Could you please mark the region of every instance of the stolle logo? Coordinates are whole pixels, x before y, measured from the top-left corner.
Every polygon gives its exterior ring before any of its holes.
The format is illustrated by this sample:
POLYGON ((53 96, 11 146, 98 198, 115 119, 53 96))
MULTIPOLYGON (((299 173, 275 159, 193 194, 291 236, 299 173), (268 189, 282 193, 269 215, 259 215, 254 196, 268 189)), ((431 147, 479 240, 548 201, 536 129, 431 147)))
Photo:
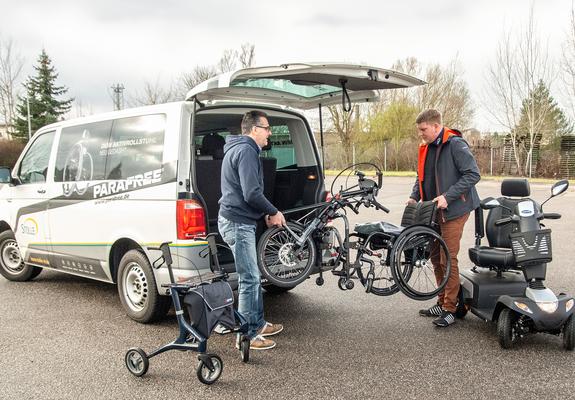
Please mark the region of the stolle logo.
POLYGON ((37 223, 34 219, 30 218, 26 218, 21 225, 21 231, 23 234, 30 235, 37 235, 38 233, 38 225, 37 223))

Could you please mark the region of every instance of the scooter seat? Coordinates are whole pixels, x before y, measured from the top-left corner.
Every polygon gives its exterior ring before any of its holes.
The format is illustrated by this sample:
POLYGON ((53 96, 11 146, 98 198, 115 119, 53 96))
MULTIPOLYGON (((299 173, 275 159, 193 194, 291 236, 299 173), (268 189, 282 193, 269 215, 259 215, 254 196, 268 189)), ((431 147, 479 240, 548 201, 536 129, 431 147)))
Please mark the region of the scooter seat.
POLYGON ((469 257, 474 264, 478 266, 487 268, 491 267, 510 268, 516 266, 515 258, 511 249, 482 246, 477 246, 469 249, 469 257))
POLYGON ((378 232, 388 234, 393 236, 397 236, 406 228, 399 226, 395 225, 391 223, 385 222, 373 222, 369 223, 357 224, 354 229, 357 234, 364 237, 370 236, 369 235, 374 232, 378 232))

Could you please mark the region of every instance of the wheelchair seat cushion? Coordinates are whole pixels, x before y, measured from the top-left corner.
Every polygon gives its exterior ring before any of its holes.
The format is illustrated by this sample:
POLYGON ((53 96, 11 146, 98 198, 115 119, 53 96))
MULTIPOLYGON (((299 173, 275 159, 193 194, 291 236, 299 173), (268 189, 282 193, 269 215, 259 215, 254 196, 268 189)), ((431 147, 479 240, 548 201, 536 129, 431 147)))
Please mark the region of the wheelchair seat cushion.
POLYGON ((385 233, 390 235, 397 236, 403 231, 404 227, 397 226, 393 224, 386 222, 373 222, 369 223, 357 224, 353 230, 361 236, 366 237, 375 232, 385 233))
POLYGON ((480 267, 495 267, 510 268, 516 266, 515 258, 511 249, 482 246, 477 246, 475 247, 469 248, 469 258, 474 264, 480 267))

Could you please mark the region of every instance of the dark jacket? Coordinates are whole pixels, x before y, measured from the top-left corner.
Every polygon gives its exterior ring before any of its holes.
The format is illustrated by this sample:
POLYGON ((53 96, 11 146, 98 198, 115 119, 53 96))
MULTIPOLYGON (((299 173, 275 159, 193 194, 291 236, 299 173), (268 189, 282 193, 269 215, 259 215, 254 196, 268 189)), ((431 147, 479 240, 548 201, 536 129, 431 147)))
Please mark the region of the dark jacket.
POLYGON ((221 188, 222 196, 219 201, 220 209, 219 214, 228 220, 239 223, 254 224, 266 214, 273 215, 279 211, 265 197, 263 193, 263 170, 259 156, 260 148, 251 137, 240 135, 229 135, 226 139, 221 177, 221 188))
MULTIPOLYGON (((438 195, 444 195, 448 204, 448 209, 440 211, 440 217, 445 221, 452 220, 470 212, 479 206, 479 198, 475 186, 480 179, 479 169, 466 141, 462 138, 460 131, 444 128, 440 134, 442 139, 435 155, 435 169, 436 191, 438 195)), ((421 145, 419 149, 418 166, 418 175, 410 197, 416 200, 432 200, 423 193, 422 183, 424 179, 424 169, 428 145, 421 145)))

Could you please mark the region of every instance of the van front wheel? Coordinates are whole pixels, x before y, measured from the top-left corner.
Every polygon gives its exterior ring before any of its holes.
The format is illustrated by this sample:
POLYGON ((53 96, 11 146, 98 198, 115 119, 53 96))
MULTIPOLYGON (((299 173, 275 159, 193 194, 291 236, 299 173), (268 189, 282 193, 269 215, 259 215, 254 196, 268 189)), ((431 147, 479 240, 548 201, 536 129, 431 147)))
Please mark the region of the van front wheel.
POLYGON ((134 320, 141 323, 148 323, 156 321, 165 316, 169 309, 171 304, 170 298, 159 294, 156 287, 156 283, 151 266, 145 255, 141 252, 137 250, 130 250, 121 259, 118 271, 118 290, 121 302, 124 309, 129 317, 134 320))
POLYGON ((0 233, 0 274, 8 280, 21 282, 30 280, 37 276, 42 270, 42 268, 25 264, 22 260, 18 245, 13 232, 8 230, 0 233))

